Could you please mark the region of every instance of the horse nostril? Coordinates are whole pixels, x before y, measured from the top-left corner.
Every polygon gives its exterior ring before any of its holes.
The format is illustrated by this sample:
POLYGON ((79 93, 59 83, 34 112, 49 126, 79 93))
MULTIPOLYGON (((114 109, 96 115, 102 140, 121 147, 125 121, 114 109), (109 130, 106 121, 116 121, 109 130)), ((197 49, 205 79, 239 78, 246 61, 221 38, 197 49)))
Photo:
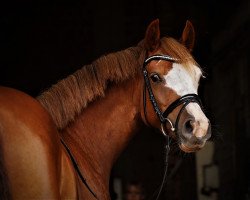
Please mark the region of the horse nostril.
POLYGON ((193 124, 192 120, 188 120, 185 124, 184 127, 185 125, 185 129, 187 133, 192 133, 194 128, 193 129, 193 124))

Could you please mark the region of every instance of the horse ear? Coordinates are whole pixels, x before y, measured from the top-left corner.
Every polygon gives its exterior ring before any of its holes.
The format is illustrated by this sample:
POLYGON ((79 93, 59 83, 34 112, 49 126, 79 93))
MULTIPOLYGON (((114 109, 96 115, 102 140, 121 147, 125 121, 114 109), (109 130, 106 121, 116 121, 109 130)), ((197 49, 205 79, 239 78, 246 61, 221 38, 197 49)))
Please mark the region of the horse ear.
POLYGON ((195 39, 195 33, 194 28, 192 24, 188 19, 186 22, 186 23, 185 27, 183 31, 182 36, 180 40, 181 44, 182 43, 191 53, 194 47, 195 39))
POLYGON ((145 38, 145 42, 147 50, 152 51, 156 50, 159 46, 160 42, 160 32, 159 23, 159 19, 155 19, 157 20, 152 21, 149 25, 146 31, 145 38))

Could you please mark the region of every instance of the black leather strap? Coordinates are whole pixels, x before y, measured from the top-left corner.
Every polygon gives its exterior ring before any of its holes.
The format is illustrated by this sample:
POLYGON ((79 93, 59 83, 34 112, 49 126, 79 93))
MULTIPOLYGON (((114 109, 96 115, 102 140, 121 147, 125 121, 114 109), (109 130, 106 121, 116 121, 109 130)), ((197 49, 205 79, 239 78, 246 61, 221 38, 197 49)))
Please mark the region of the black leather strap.
POLYGON ((178 126, 180 118, 181 115, 184 110, 189 103, 196 103, 202 108, 201 100, 197 94, 188 94, 181 97, 175 101, 171 104, 170 105, 163 114, 163 115, 166 119, 170 113, 176 108, 181 105, 183 105, 181 109, 180 109, 176 119, 175 122, 174 126, 176 134, 178 131, 178 126))
POLYGON ((168 108, 164 111, 163 115, 165 118, 168 117, 169 114, 177 107, 182 104, 184 104, 188 102, 190 103, 191 102, 197 102, 201 107, 201 101, 198 95, 196 94, 188 94, 186 95, 185 95, 176 100, 168 106, 168 108))
POLYGON ((63 140, 62 138, 60 139, 62 144, 65 148, 71 160, 76 171, 80 178, 80 179, 85 186, 86 186, 89 191, 94 197, 96 199, 98 199, 97 196, 90 187, 87 182, 87 181, 82 174, 75 159, 72 154, 69 148, 63 140))
MULTIPOLYGON (((161 123, 165 123, 166 121, 166 120, 163 116, 161 111, 155 98, 151 87, 150 82, 146 68, 143 71, 144 78, 145 82, 145 85, 148 91, 149 97, 150 100, 153 106, 154 110, 158 117, 161 122, 161 123)), ((146 108, 144 108, 144 109, 145 119, 146 117, 146 111, 145 113, 146 108)), ((148 121, 147 118, 146 121, 148 121)), ((145 99, 143 100, 145 101, 145 99)), ((144 103, 145 106, 145 102, 144 103)))

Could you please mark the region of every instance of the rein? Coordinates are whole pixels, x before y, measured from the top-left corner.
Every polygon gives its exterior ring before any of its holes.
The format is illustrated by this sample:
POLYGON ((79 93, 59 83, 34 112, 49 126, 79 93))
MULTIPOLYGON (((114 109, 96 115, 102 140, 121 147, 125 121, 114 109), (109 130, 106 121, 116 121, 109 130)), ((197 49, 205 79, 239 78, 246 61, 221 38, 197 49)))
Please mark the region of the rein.
POLYGON ((61 137, 61 140, 60 138, 61 142, 65 148, 67 152, 68 153, 71 160, 76 171, 80 178, 82 183, 86 186, 89 191, 95 198, 96 199, 98 199, 97 196, 90 187, 87 182, 87 181, 82 174, 75 159, 72 154, 69 148, 63 140, 61 137))
POLYGON ((150 83, 149 76, 146 66, 152 61, 155 60, 162 60, 174 63, 178 62, 179 60, 175 58, 173 58, 168 55, 156 55, 148 57, 144 62, 143 67, 144 84, 143 97, 144 113, 145 119, 147 124, 150 125, 150 124, 147 119, 146 102, 146 89, 148 92, 150 101, 156 114, 158 117, 161 123, 161 131, 165 137, 166 139, 165 144, 166 142, 165 149, 165 167, 163 179, 159 189, 158 196, 157 194, 156 200, 158 200, 162 191, 164 185, 165 185, 167 177, 168 161, 168 157, 170 150, 170 145, 169 136, 166 132, 164 126, 167 123, 169 123, 171 127, 171 131, 175 132, 177 136, 178 134, 178 126, 180 117, 186 106, 190 103, 197 103, 201 108, 202 106, 201 101, 198 95, 196 94, 187 94, 179 98, 170 104, 165 111, 161 111, 159 107, 155 97, 150 83), (170 119, 168 117, 171 112, 180 105, 182 105, 182 106, 180 110, 174 123, 172 123, 170 119))

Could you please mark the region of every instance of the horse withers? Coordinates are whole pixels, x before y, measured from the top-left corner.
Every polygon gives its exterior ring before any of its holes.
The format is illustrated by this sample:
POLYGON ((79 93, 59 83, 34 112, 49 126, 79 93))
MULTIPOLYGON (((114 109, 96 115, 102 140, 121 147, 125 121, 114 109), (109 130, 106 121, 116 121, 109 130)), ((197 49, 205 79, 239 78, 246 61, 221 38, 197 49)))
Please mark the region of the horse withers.
POLYGON ((110 172, 115 161, 130 140, 140 128, 144 124, 155 128, 175 139, 181 150, 185 152, 194 152, 203 147, 206 141, 210 136, 210 124, 204 113, 197 93, 199 82, 202 72, 190 53, 193 49, 195 34, 192 24, 187 21, 180 41, 167 37, 160 38, 159 20, 155 20, 148 27, 144 38, 137 46, 103 56, 54 85, 35 99, 17 90, 1 87, 0 92, 0 190, 1 199, 94 199, 109 200, 109 182, 110 172))

